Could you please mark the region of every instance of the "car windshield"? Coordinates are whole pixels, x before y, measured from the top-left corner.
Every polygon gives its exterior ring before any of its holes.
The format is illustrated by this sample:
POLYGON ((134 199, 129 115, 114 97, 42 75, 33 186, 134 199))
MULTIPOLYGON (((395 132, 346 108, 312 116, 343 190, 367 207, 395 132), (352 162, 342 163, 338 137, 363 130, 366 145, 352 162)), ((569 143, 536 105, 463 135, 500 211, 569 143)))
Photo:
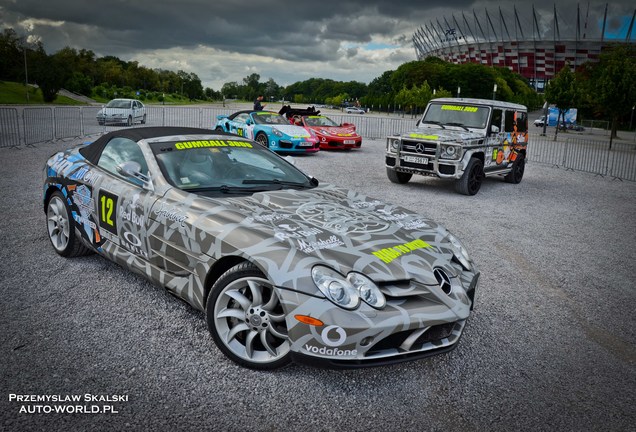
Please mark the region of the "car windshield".
POLYGON ((289 123, 284 117, 279 114, 272 112, 260 112, 252 114, 256 124, 270 124, 289 125, 289 123))
POLYGON ((305 116, 305 123, 309 126, 316 126, 335 127, 340 125, 329 118, 324 116, 305 116))
POLYGON ((426 127, 431 125, 429 124, 456 126, 471 128, 478 128, 482 129, 486 127, 489 115, 490 108, 484 106, 464 105, 445 103, 431 103, 428 108, 419 126, 426 127))
POLYGON ((260 191, 292 188, 301 189, 315 186, 307 176, 291 164, 274 153, 248 141, 228 140, 210 140, 182 141, 167 143, 153 143, 152 147, 164 176, 174 186, 185 191, 213 196, 231 193, 252 193, 260 191))
POLYGON ((119 100, 115 99, 117 100, 111 100, 106 106, 106 108, 129 108, 131 104, 131 101, 125 100, 119 100))

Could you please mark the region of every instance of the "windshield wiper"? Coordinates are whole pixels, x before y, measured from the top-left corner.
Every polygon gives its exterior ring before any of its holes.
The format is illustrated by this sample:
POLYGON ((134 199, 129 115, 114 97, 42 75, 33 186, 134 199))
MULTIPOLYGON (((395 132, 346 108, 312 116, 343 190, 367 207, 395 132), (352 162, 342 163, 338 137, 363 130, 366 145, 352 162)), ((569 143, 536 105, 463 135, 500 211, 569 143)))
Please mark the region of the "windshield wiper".
POLYGON ((274 184, 278 185, 295 187, 304 188, 309 187, 307 183, 303 183, 287 181, 282 180, 278 179, 246 179, 242 181, 242 184, 274 184))
POLYGON ((446 123, 446 125, 451 126, 456 126, 461 127, 467 131, 469 131, 471 130, 462 123, 456 122, 452 122, 450 123, 446 123))
POLYGON ((234 186, 222 185, 215 187, 202 187, 183 189, 184 191, 189 192, 216 192, 216 191, 224 193, 237 193, 256 192, 263 191, 263 188, 251 187, 240 187, 234 186))
POLYGON ((444 125, 440 122, 439 121, 427 120, 423 120, 419 123, 422 124, 432 124, 440 126, 443 129, 445 129, 444 125))

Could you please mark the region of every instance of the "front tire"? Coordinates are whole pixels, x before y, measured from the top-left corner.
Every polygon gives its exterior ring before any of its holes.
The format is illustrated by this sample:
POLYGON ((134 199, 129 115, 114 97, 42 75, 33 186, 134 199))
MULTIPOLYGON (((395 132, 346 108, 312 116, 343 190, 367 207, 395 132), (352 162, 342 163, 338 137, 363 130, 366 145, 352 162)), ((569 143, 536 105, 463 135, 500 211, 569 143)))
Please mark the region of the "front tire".
POLYGON ((75 228, 72 222, 72 217, 68 206, 61 192, 55 191, 47 203, 47 210, 46 214, 47 220, 47 229, 50 241, 56 252, 60 255, 66 257, 73 257, 87 255, 93 252, 83 244, 76 236, 75 228))
POLYGON ((127 120, 127 121, 126 125, 129 126, 131 126, 133 123, 132 116, 129 116, 127 120))
POLYGON ((400 184, 404 184, 409 182, 412 177, 412 173, 407 173, 401 172, 388 168, 386 169, 387 175, 387 176, 391 182, 400 184))
POLYGON ((239 365, 253 369, 270 370, 282 367, 291 362, 290 345, 284 312, 274 287, 257 267, 247 261, 233 267, 223 274, 213 285, 207 299, 206 312, 208 328, 216 344, 224 354, 239 365))
POLYGON ((268 143, 268 139, 265 133, 261 132, 260 131, 257 135, 256 134, 255 141, 264 147, 267 148, 269 147, 268 143))
POLYGON ((516 184, 520 183, 523 177, 525 170, 525 156, 522 154, 518 154, 516 160, 514 161, 512 171, 505 176, 504 175, 504 180, 509 183, 516 184))
POLYGON ((462 194, 471 196, 477 194, 481 186, 484 177, 483 162, 479 159, 473 157, 470 160, 461 178, 455 184, 456 191, 462 194))

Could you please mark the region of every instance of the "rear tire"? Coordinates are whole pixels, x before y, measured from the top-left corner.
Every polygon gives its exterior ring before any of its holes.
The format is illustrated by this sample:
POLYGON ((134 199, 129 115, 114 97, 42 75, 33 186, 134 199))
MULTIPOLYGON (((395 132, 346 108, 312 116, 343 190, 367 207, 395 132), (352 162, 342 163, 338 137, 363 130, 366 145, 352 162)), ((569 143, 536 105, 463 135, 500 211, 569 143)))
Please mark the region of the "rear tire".
POLYGON ((505 176, 504 175, 504 180, 509 183, 516 184, 520 183, 523 177, 525 170, 525 156, 522 154, 518 154, 516 160, 514 161, 512 171, 505 176))
POLYGON ((462 176, 455 184, 456 191, 462 194, 471 196, 476 194, 480 189, 484 176, 483 164, 481 160, 473 157, 470 160, 462 176))
POLYGON ((90 254, 94 252, 84 245, 76 236, 75 227, 70 210, 62 193, 57 191, 52 194, 47 204, 47 210, 46 214, 47 220, 47 229, 50 241, 56 252, 60 255, 68 258, 90 254))
POLYGON ((401 172, 388 168, 386 169, 387 175, 387 176, 391 182, 395 183, 402 184, 408 183, 411 178, 412 178, 412 174, 411 173, 407 173, 401 172))

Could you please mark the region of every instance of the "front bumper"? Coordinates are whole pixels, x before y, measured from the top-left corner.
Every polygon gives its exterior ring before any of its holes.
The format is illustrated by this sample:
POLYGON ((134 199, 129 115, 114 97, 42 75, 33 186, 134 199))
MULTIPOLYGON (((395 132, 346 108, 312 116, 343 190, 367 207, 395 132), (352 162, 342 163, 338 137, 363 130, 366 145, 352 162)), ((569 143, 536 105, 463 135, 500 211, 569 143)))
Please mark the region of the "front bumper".
POLYGON ((283 138, 279 140, 272 139, 270 142, 270 146, 271 150, 275 151, 286 152, 297 152, 304 153, 315 152, 320 150, 320 146, 317 141, 300 140, 294 139, 292 140, 283 138))
MULTIPOLYGON (((295 291, 280 289, 279 294, 287 313, 288 332, 293 358, 299 362, 337 368, 358 368, 384 365, 412 360, 450 351, 457 345, 472 309, 480 272, 465 272, 459 277, 454 278, 452 292, 446 295, 439 287, 418 285, 416 290, 404 289, 405 296, 388 296, 386 308, 378 311, 363 303, 358 309, 350 311, 339 308, 326 299, 314 297, 295 291), (297 315, 309 316, 323 322, 322 326, 312 326, 296 320, 297 315)), ((400 288, 393 287, 393 293, 397 292, 400 288)))

